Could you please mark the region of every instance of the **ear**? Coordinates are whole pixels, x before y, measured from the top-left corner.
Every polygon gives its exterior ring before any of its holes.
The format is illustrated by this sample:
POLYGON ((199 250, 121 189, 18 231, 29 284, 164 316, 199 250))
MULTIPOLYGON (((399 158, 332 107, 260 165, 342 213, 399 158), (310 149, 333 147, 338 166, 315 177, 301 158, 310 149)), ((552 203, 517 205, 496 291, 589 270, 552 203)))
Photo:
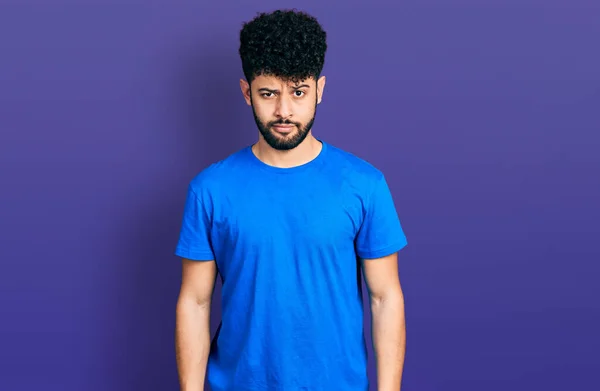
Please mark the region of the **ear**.
POLYGON ((240 79, 240 87, 243 95, 246 102, 249 107, 251 104, 251 89, 249 84, 246 80, 242 79, 240 79))
POLYGON ((317 104, 320 104, 323 96, 323 92, 325 85, 326 81, 326 77, 324 76, 322 76, 318 79, 317 84, 317 104))

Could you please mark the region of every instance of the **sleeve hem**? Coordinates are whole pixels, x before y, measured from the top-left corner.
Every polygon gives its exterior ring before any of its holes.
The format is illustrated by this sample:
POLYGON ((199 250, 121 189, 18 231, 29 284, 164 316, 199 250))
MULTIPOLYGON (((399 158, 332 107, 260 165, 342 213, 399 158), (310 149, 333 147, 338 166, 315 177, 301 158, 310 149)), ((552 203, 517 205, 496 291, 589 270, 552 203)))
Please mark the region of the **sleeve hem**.
POLYGON ((193 251, 179 247, 175 250, 175 255, 184 258, 197 261, 213 261, 215 257, 212 252, 208 251, 193 251))
POLYGON ((399 251, 404 248, 407 244, 407 239, 403 238, 390 245, 380 249, 374 250, 362 250, 358 249, 357 254, 360 258, 367 259, 374 259, 383 257, 394 253, 399 251))

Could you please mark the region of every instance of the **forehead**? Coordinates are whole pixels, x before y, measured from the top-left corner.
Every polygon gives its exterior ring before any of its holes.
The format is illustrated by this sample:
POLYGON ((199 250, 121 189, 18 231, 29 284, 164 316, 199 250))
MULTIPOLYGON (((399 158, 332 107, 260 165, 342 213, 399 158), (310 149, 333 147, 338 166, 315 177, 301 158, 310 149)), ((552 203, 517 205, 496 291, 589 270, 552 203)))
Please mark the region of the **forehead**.
POLYGON ((314 77, 310 77, 306 79, 295 82, 270 75, 260 75, 253 78, 252 84, 259 88, 267 87, 272 88, 282 89, 287 88, 296 88, 303 85, 314 85, 315 81, 314 77))

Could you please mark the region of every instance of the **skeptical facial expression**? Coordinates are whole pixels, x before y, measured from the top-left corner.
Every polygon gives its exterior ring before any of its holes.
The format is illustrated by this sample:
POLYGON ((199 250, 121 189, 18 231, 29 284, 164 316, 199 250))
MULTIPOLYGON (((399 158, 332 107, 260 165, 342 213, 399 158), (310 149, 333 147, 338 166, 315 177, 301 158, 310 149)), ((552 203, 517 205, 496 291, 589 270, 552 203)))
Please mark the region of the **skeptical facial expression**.
POLYGON ((315 119, 317 105, 321 102, 323 89, 325 82, 325 76, 321 77, 318 81, 313 78, 309 78, 295 83, 272 76, 261 75, 254 78, 250 86, 242 79, 241 86, 247 103, 252 106, 254 118, 261 135, 272 148, 279 150, 289 150, 295 148, 304 140, 311 130, 315 119))

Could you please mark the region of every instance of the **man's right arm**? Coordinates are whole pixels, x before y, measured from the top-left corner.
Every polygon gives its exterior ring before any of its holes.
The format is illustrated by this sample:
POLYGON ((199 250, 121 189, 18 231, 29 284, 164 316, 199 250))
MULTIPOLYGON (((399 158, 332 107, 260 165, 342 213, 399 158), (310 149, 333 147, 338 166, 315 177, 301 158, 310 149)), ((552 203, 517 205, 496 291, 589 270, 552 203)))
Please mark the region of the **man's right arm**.
POLYGON ((196 261, 183 258, 182 263, 182 280, 176 308, 176 356, 181 391, 204 391, 204 386, 208 357, 210 349, 210 311, 213 291, 217 274, 216 261, 196 261))

